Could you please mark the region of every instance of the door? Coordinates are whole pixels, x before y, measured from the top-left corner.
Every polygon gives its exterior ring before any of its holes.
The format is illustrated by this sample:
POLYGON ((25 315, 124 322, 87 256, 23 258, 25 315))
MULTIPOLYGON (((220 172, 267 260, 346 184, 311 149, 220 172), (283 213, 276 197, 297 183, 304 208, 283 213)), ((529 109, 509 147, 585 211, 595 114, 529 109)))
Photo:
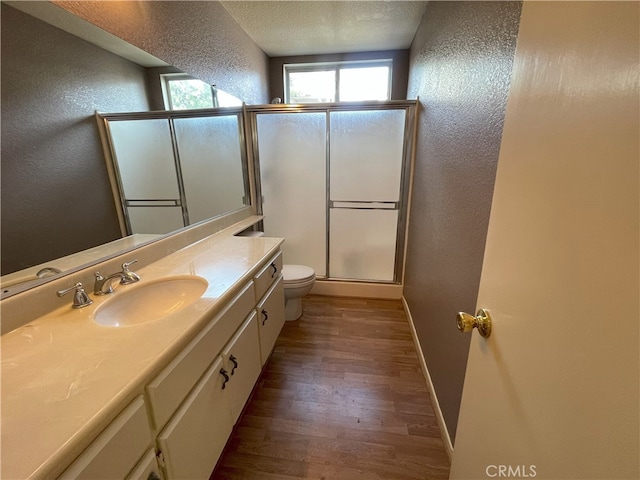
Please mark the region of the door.
POLYGON ((226 378, 221 372, 223 366, 222 358, 218 358, 207 371, 158 437, 158 445, 165 461, 166 475, 169 480, 184 480, 209 478, 232 430, 233 424, 230 411, 228 390, 225 388, 226 378))
POLYGON ((640 479, 639 454, 639 240, 638 189, 639 167, 639 98, 638 94, 639 4, 635 2, 524 2, 509 101, 507 109, 477 307, 490 310, 494 329, 487 340, 473 331, 451 470, 451 479, 507 478, 572 479, 640 479))

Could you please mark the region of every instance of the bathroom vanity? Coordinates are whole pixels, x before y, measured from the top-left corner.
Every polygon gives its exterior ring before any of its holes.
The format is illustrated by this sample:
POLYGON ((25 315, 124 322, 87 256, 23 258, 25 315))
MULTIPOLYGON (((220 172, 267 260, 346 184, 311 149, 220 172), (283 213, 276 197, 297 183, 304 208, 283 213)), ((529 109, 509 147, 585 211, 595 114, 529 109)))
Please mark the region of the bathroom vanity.
MULTIPOLYGON (((2 336, 2 478, 84 478, 97 479, 208 478, 272 350, 284 322, 281 238, 234 237, 232 229, 223 230, 149 264, 137 263, 140 281, 132 285, 119 285, 111 295, 92 296, 93 305, 74 310, 65 298, 64 305, 2 336), (148 301, 150 310, 162 303, 153 297, 153 288, 168 279, 185 279, 196 277, 205 281, 202 295, 141 323, 124 319, 120 326, 103 326, 95 318, 117 301, 127 302, 127 296, 148 301), (151 296, 132 297, 131 291, 147 288, 151 296)), ((144 306, 136 305, 136 315, 143 315, 144 306)), ((67 282, 75 282, 72 274, 67 282)))

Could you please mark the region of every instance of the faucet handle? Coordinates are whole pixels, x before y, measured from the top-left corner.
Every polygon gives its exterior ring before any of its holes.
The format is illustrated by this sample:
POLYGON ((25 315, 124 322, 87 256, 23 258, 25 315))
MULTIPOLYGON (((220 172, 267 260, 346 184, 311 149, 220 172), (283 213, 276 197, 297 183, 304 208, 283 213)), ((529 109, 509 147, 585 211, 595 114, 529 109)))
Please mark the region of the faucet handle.
POLYGON ((85 291, 81 282, 77 282, 74 286, 61 290, 57 291, 57 296, 61 297, 69 293, 74 292, 74 298, 72 308, 76 309, 85 307, 92 304, 94 302, 85 291))
POLYGON ((124 262, 122 265, 122 271, 126 273, 129 272, 129 267, 134 264, 138 262, 138 260, 136 259, 131 260, 133 261, 128 262, 124 262))
POLYGON ((137 282, 140 280, 140 276, 130 270, 128 268, 139 260, 135 259, 133 261, 122 263, 122 273, 123 275, 120 281, 120 285, 125 285, 137 282))

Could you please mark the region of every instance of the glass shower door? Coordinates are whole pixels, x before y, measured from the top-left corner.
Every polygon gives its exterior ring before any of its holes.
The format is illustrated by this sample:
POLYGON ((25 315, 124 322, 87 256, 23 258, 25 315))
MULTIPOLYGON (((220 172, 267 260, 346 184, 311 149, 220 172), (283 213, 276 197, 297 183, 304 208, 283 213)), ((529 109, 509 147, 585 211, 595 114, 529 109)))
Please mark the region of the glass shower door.
POLYGON ((185 212, 179 186, 177 168, 174 157, 169 122, 165 119, 147 119, 145 120, 127 120, 112 122, 108 125, 122 190, 121 197, 124 209, 128 214, 126 219, 129 233, 159 234, 173 231, 186 225, 185 212))
POLYGON ((401 196, 406 110, 391 110, 337 111, 329 112, 330 132, 329 238, 329 276, 336 278, 391 282, 396 279, 396 247, 401 196))
POLYGON ((285 238, 283 248, 284 263, 310 265, 318 276, 325 276, 326 272, 326 113, 307 112, 303 113, 260 113, 256 116, 261 187, 265 234, 285 238))

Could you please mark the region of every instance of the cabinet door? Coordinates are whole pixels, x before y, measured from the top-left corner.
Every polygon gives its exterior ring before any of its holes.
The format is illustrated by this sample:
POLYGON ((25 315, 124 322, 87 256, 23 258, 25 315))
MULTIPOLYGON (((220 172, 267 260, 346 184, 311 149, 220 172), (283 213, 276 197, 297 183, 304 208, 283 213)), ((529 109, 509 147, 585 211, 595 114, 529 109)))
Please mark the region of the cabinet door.
POLYGON ((222 355, 224 360, 225 369, 229 372, 230 380, 227 385, 229 389, 231 414, 233 422, 236 422, 260 374, 262 365, 261 361, 259 335, 257 317, 255 311, 244 323, 237 333, 224 350, 222 355))
POLYGON ((130 474, 126 478, 126 480, 159 480, 161 479, 154 449, 153 450, 149 450, 130 474))
POLYGON ((253 282, 249 282, 245 288, 202 331, 146 388, 156 431, 160 431, 196 383, 203 373, 212 362, 242 322, 253 309, 255 304, 253 282))
POLYGON ((265 364, 273 348, 277 338, 285 322, 285 304, 283 282, 282 275, 271 288, 257 307, 262 365, 265 364))
POLYGON ((212 472, 232 430, 233 425, 229 408, 228 390, 225 378, 220 372, 223 366, 220 356, 207 371, 191 393, 158 437, 158 445, 164 457, 167 477, 169 480, 178 479, 207 479, 212 472))
POLYGON ((125 408, 71 465, 59 478, 59 480, 84 479, 97 480, 109 480, 119 478, 125 478, 135 466, 151 443, 152 438, 142 397, 138 397, 125 408))

